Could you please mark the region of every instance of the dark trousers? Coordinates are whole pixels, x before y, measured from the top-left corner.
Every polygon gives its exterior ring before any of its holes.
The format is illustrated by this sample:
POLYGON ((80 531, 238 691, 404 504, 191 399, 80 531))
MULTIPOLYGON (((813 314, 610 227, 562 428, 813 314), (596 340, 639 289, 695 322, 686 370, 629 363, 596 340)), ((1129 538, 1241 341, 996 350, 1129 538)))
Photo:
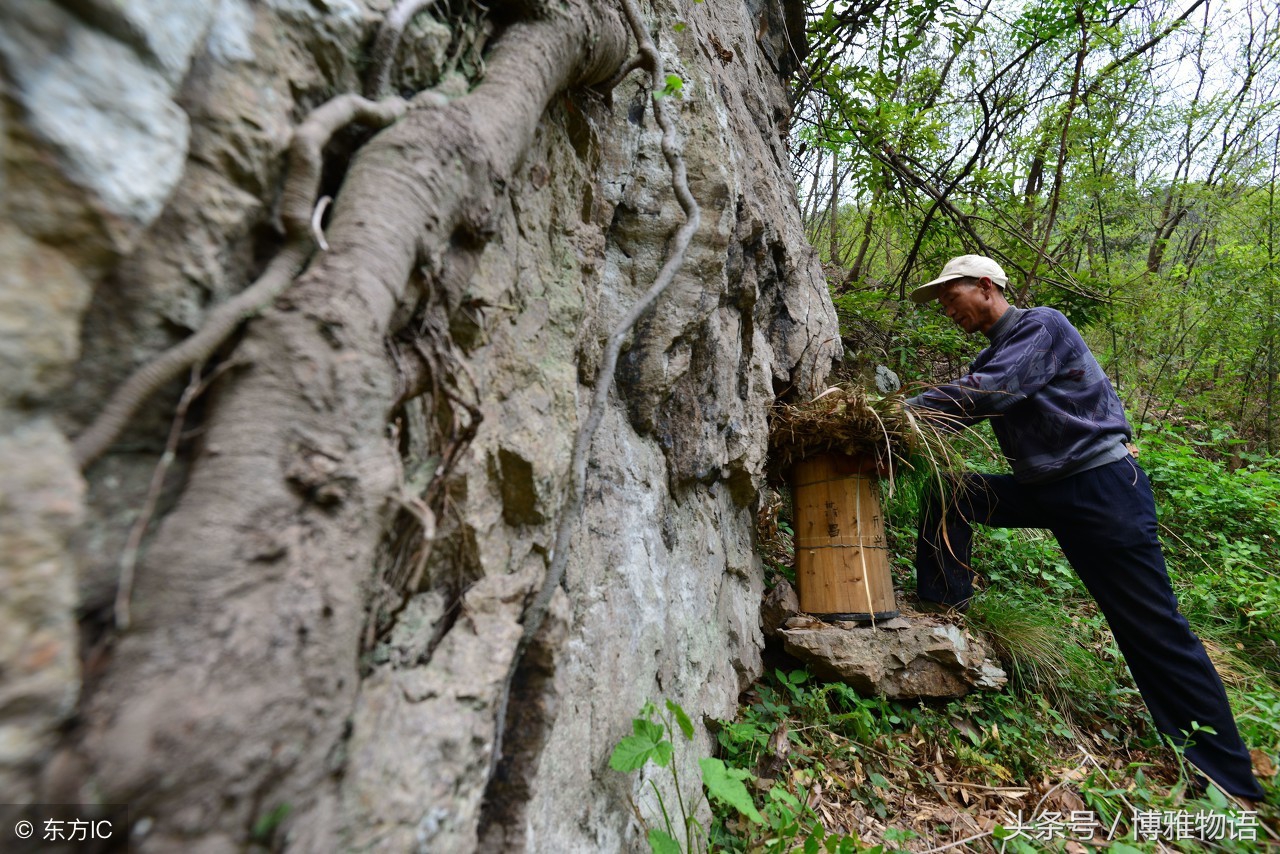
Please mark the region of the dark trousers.
POLYGON ((965 607, 973 593, 969 562, 973 522, 1003 528, 1047 528, 1053 532, 1072 566, 1102 610, 1158 730, 1182 745, 1193 721, 1212 728, 1217 734, 1196 733, 1185 754, 1201 771, 1230 794, 1258 800, 1264 795, 1252 772, 1250 756, 1239 735, 1221 679, 1183 616, 1179 613, 1158 540, 1154 500, 1147 476, 1134 461, 1125 459, 1046 484, 1020 484, 1008 475, 964 475, 948 496, 928 501, 922 516, 916 559, 918 594, 923 600, 965 607))

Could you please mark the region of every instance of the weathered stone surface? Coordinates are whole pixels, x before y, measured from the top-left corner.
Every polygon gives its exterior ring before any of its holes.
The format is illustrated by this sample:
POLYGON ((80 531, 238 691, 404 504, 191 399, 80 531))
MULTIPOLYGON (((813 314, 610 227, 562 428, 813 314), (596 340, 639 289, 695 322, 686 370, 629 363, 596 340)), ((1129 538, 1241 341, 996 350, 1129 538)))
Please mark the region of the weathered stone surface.
MULTIPOLYGON (((459 708, 493 705, 519 634, 519 600, 525 586, 521 578, 507 576, 489 578, 474 587, 462 604, 463 614, 432 654, 435 667, 423 667, 415 660, 376 668, 363 682, 357 707, 353 711, 353 733, 341 767, 348 769, 343 795, 348 808, 378 817, 379 821, 350 820, 341 846, 299 825, 293 844, 301 851, 335 848, 350 851, 474 850, 483 790, 464 785, 469 777, 486 775, 492 756, 494 734, 486 715, 459 715, 459 708)), ((417 633, 429 637, 434 626, 422 625, 417 633)))
POLYGON ((763 630, 766 637, 774 637, 787 621, 799 613, 800 608, 797 594, 793 587, 785 580, 780 580, 766 596, 761 608, 763 630))
POLYGON ((65 387, 70 379, 70 366, 79 353, 79 332, 81 317, 89 299, 90 283, 62 254, 33 240, 7 223, 0 222, 0 404, 21 408, 47 403, 65 387))
POLYGON ((192 54, 209 29, 220 3, 201 0, 62 0, 63 4, 88 23, 131 47, 149 64, 156 66, 171 84, 176 84, 186 73, 192 54))
POLYGON ((36 775, 56 747, 59 728, 72 712, 79 685, 76 572, 72 538, 83 517, 84 484, 70 457, 70 449, 46 410, 62 400, 79 348, 80 321, 90 295, 90 282, 61 253, 34 240, 4 221, 0 221, 0 590, 0 742, 0 802, 19 803, 37 799, 36 775))
MULTIPOLYGON (((6 0, 0 8, 7 24, 0 31, 0 57, 14 86, 11 94, 25 113, 26 144, 8 147, 9 211, 29 233, 50 240, 78 231, 96 240, 102 250, 123 252, 132 247, 140 231, 157 217, 183 170, 189 130, 186 114, 172 101, 176 82, 141 59, 133 48, 97 30, 46 0, 6 0), (80 198, 65 190, 49 193, 46 182, 80 189, 80 198)), ((186 64, 191 44, 166 53, 171 63, 186 64)))
POLYGON ((844 682, 866 695, 881 694, 893 699, 948 698, 962 696, 975 688, 994 690, 1004 685, 1006 678, 982 642, 957 626, 945 623, 892 630, 827 626, 782 629, 781 634, 786 650, 811 666, 817 675, 844 682))
POLYGON ((36 779, 41 765, 48 761, 56 743, 57 730, 73 710, 79 684, 74 563, 67 543, 80 519, 82 483, 70 455, 70 448, 47 419, 35 419, 0 434, 0 589, 0 664, 4 676, 0 686, 0 802, 17 803, 37 801, 36 779))

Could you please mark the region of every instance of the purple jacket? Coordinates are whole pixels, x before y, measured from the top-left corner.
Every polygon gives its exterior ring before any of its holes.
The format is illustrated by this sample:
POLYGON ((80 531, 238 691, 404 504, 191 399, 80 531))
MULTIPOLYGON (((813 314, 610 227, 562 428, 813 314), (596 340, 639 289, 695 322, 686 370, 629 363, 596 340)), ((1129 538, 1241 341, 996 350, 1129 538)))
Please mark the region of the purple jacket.
POLYGON ((1052 481, 1123 458, 1127 453, 1124 444, 1132 434, 1117 394, 1077 330, 1055 308, 1039 307, 1026 310, 1010 308, 988 332, 992 344, 979 353, 964 378, 929 389, 906 403, 949 414, 968 426, 991 416, 994 432, 1018 482, 1031 483, 1052 481))

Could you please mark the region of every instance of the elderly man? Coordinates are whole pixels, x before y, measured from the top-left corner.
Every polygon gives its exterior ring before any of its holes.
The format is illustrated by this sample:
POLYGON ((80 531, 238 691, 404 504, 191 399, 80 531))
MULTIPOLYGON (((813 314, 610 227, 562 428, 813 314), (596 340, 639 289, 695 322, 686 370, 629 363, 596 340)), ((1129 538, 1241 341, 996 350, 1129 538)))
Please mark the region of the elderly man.
POLYGON ((1251 801, 1263 797, 1216 670, 1177 607, 1158 539, 1154 500, 1147 477, 1125 447, 1132 433, 1118 396, 1078 332, 1060 312, 1050 308, 1012 308, 1004 293, 1008 278, 995 260, 968 254, 947 262, 940 276, 911 292, 915 303, 937 299, 950 319, 968 333, 982 332, 990 341, 962 378, 930 389, 906 402, 909 406, 946 414, 948 423, 970 425, 988 417, 1013 475, 964 475, 950 495, 931 501, 922 516, 916 558, 918 593, 922 601, 964 610, 973 594, 970 560, 971 522, 1000 527, 1047 528, 1054 533, 1066 556, 1102 610, 1158 729, 1178 744, 1187 744, 1186 757, 1225 792, 1251 801), (1187 741, 1193 722, 1214 732, 1199 731, 1187 741))

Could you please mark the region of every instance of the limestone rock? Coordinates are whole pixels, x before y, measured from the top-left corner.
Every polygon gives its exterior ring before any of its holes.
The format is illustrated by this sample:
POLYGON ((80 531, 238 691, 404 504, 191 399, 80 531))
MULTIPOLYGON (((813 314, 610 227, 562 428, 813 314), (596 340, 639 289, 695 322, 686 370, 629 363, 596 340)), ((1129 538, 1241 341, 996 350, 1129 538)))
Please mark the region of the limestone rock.
POLYGON ((8 224, 0 223, 0 401, 27 406, 50 399, 64 387, 70 376, 69 367, 79 353, 79 322, 89 298, 90 286, 80 272, 59 253, 34 241, 8 224), (30 286, 38 282, 38 289, 30 286))
POLYGON ((780 580, 767 595, 762 605, 761 612, 763 627, 766 637, 774 637, 787 621, 796 615, 799 611, 799 603, 797 593, 787 580, 780 580))
POLYGON ((82 482, 70 456, 70 449, 47 419, 36 419, 0 436, 0 585, 5 593, 0 599, 0 659, 5 677, 0 692, 0 800, 16 804, 35 800, 35 773, 53 750, 58 727, 72 711, 79 685, 74 567, 66 542, 80 519, 82 482))
POLYGON ((175 84, 185 75, 193 52, 208 30, 219 4, 204 0, 62 0, 64 5, 105 33, 134 48, 142 58, 158 68, 168 81, 175 84))
POLYGON ((888 631, 869 628, 848 629, 825 625, 784 629, 780 632, 787 652, 808 663, 818 676, 844 682, 866 695, 881 694, 893 699, 952 698, 964 695, 974 688, 994 690, 1005 684, 1006 678, 982 642, 956 626, 949 624, 933 625, 921 624, 909 628, 888 631))
MULTIPOLYGON (((172 100, 176 82, 138 56, 133 48, 82 22, 46 0, 5 0, 0 6, 7 24, 0 31, 0 57, 12 74, 13 96, 26 114, 25 131, 32 136, 7 151, 11 213, 30 234, 50 238, 80 231, 90 234, 107 250, 128 251, 142 229, 157 217, 183 170, 189 133, 187 116, 172 100), (50 153, 58 164, 51 170, 50 153), (58 189, 51 193, 45 179, 58 189)), ((171 67, 190 56, 190 45, 174 53, 163 51, 171 67)))
POLYGON ((820 619, 804 614, 797 614, 796 616, 790 617, 784 621, 783 627, 789 629, 812 628, 820 627, 825 625, 820 619))

